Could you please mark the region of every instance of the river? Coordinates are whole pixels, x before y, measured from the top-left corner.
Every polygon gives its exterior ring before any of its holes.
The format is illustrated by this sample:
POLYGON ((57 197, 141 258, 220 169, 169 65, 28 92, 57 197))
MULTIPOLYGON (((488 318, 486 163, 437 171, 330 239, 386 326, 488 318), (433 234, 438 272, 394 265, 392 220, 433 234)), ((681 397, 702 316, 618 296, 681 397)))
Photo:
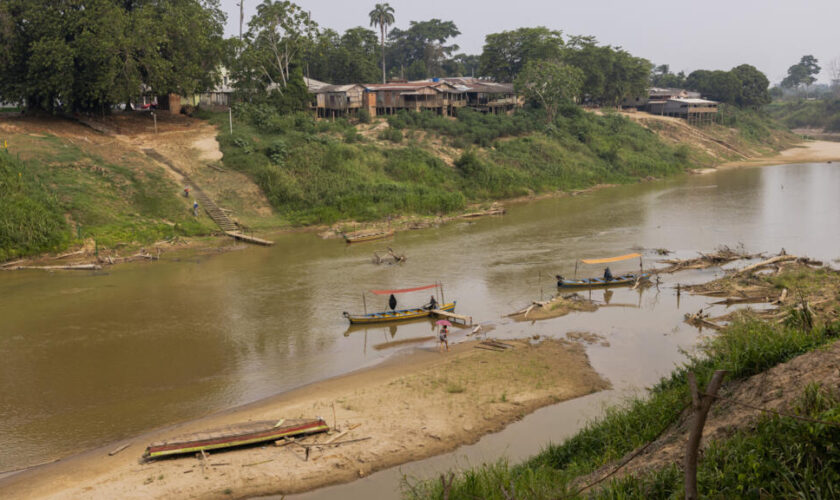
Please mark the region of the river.
MULTIPOLYGON (((363 289, 399 288, 441 281, 447 299, 457 299, 457 311, 495 328, 493 335, 506 338, 540 334, 560 337, 574 329, 604 334, 610 346, 592 345, 588 351, 594 367, 614 384, 614 390, 544 409, 501 432, 450 455, 411 465, 407 473, 422 475, 453 463, 524 457, 537 451, 547 439, 558 440, 601 411, 604 404, 650 385, 673 368, 701 335, 681 322, 682 314, 705 305, 705 299, 683 295, 680 303, 671 285, 713 277, 717 269, 667 277, 658 290, 593 292, 593 297, 617 306, 536 323, 515 323, 502 316, 554 292, 553 274, 572 275, 576 258, 618 255, 637 248, 674 250, 677 257, 689 257, 723 244, 752 251, 787 252, 828 260, 840 257, 840 167, 826 163, 736 169, 606 189, 582 195, 511 205, 507 216, 449 223, 436 228, 400 233, 390 241, 349 246, 308 233, 277 235, 275 246, 204 256, 185 252, 166 255, 160 262, 131 264, 91 273, 20 271, 0 275, 0 471, 48 461, 169 424, 191 419, 380 362, 410 346, 377 350, 384 342, 431 335, 429 322, 349 331, 341 311, 361 311, 363 289), (403 266, 373 266, 371 252, 388 246, 409 257, 403 266), (551 432, 533 432, 548 426, 551 432)), ((359 496, 386 487, 395 492, 399 471, 386 471, 344 487, 342 495, 359 496)), ((367 309, 384 308, 384 299, 367 296, 367 309)), ((635 270, 636 262, 613 267, 613 271, 635 270)), ((409 306, 428 297, 401 297, 409 306)), ((646 251, 645 264, 652 264, 657 256, 646 251)), ((329 488, 311 496, 335 495, 329 488)))

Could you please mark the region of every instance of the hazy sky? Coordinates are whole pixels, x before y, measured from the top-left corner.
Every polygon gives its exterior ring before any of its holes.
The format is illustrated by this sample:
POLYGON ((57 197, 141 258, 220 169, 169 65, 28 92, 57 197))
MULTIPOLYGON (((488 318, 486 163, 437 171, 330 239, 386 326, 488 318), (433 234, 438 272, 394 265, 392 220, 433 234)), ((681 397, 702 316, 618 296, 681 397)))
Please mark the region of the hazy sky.
MULTIPOLYGON (((389 0, 395 10, 396 26, 405 30, 411 20, 441 19, 454 21, 462 33, 455 41, 465 53, 480 54, 486 34, 528 26, 545 26, 570 34, 595 35, 602 43, 622 46, 634 55, 644 57, 657 64, 669 64, 673 71, 703 69, 728 69, 743 63, 752 64, 765 73, 772 82, 778 82, 786 75, 787 69, 805 54, 814 54, 823 69, 818 80, 829 82, 828 62, 840 56, 840 0, 699 0, 692 2, 639 0, 629 1, 599 0, 485 0, 473 2, 453 0, 389 0)), ((301 0, 295 3, 312 12, 312 18, 322 27, 328 27, 340 32, 355 26, 369 26, 368 13, 378 0, 301 0)), ((239 35, 239 0, 221 0, 222 7, 228 14, 228 35, 239 35)), ((243 0, 245 4, 245 31, 249 19, 260 0, 243 0)))

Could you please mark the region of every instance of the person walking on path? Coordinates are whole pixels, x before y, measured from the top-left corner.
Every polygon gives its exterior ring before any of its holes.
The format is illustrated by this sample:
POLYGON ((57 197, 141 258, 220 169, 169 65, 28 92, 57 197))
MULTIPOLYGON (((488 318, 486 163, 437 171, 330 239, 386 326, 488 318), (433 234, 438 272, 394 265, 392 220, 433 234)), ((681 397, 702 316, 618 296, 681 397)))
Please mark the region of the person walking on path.
POLYGON ((444 347, 446 348, 446 351, 449 351, 448 340, 448 328, 445 324, 441 328, 439 336, 440 343, 439 348, 439 352, 442 352, 444 347))
POLYGON ((193 207, 193 213, 196 218, 198 215, 198 209, 199 205, 197 201, 198 200, 194 200, 193 207))
POLYGON ((184 197, 189 197, 189 193, 190 189, 189 186, 185 186, 184 191, 184 197))

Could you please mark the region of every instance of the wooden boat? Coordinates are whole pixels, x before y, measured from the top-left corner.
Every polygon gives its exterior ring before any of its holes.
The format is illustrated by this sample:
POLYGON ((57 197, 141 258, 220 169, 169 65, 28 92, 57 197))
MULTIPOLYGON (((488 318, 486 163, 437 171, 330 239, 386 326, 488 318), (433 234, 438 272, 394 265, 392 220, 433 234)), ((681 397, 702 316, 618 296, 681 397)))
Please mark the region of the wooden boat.
POLYGON ((646 273, 638 274, 632 273, 614 277, 612 280, 606 280, 603 278, 589 278, 578 280, 569 280, 558 275, 557 286, 561 288, 583 288, 604 287, 628 285, 632 285, 638 280, 644 280, 649 278, 650 274, 646 273))
MULTIPOLYGON (((349 320, 351 324, 364 324, 411 320, 428 317, 432 314, 430 309, 421 307, 408 309, 387 311, 383 312, 363 314, 351 314, 343 311, 343 316, 349 320)), ((454 301, 446 304, 439 305, 437 309, 449 312, 454 311, 456 304, 454 301)))
POLYGON ((394 235, 395 231, 394 229, 387 229, 389 230, 377 231, 361 231, 350 233, 343 233, 343 236, 348 244, 351 243, 358 243, 386 238, 394 235))
POLYGON ((287 437, 307 435, 328 431, 329 427, 322 418, 314 419, 284 419, 279 421, 262 421, 242 423, 208 431, 179 436, 167 441, 153 443, 148 446, 142 458, 148 460, 164 457, 210 450, 229 448, 281 439, 287 437))

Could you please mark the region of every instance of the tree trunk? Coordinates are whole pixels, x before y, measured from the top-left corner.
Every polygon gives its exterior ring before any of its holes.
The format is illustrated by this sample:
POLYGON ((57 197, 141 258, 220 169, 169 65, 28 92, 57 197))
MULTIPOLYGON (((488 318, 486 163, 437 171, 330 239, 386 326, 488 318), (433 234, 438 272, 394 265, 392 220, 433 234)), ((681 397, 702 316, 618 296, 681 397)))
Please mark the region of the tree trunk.
POLYGON ((383 77, 382 84, 388 83, 386 81, 386 70, 385 57, 384 38, 384 34, 385 28, 384 24, 381 24, 381 39, 382 61, 382 79, 383 77))

